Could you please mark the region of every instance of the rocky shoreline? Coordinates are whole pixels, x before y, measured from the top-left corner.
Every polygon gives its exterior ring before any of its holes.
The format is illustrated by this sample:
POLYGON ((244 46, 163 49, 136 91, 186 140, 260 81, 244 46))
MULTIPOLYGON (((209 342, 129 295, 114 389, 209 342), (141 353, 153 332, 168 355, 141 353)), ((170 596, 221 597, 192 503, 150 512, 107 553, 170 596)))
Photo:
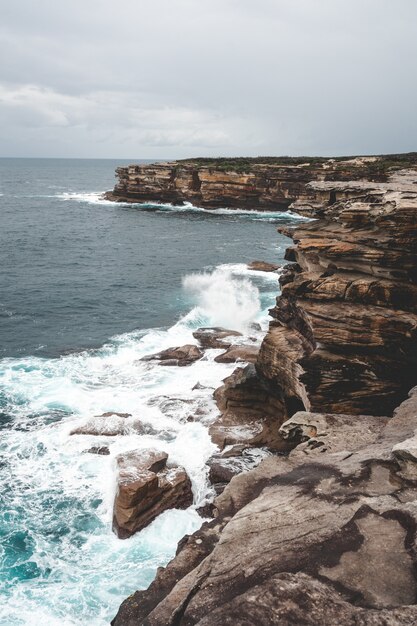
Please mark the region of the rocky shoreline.
MULTIPOLYGON (((203 330, 197 338, 201 347, 223 344, 230 357, 244 361, 214 394, 220 414, 209 430, 220 451, 209 462, 211 479, 218 496, 201 514, 212 517, 195 534, 180 541, 176 556, 166 568, 160 568, 149 590, 136 592, 124 602, 113 622, 115 626, 302 624, 403 625, 417 623, 417 389, 417 317, 417 159, 405 154, 403 159, 383 157, 287 164, 254 163, 248 172, 224 170, 202 163, 164 164, 118 168, 119 184, 106 197, 123 201, 189 201, 206 207, 233 206, 281 210, 292 209, 317 220, 285 231, 295 244, 287 250, 288 264, 280 274, 281 294, 271 312, 272 320, 258 354, 254 350, 230 356, 234 346, 227 344, 227 330, 203 330)), ((190 353, 177 353, 154 357, 178 362, 190 353)))

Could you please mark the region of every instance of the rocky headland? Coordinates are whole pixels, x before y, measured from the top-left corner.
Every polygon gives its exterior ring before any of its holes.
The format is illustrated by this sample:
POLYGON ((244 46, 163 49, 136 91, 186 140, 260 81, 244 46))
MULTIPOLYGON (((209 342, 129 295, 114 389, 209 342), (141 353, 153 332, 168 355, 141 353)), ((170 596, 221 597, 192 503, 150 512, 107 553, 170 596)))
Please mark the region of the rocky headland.
MULTIPOLYGON (((417 349, 417 155, 398 156, 243 165, 244 171, 196 161, 119 168, 119 183, 109 196, 124 201, 189 201, 206 207, 227 206, 294 210, 317 219, 284 231, 294 241, 287 251, 288 264, 279 272, 281 292, 271 313, 272 321, 259 349, 233 345, 231 330, 203 328, 196 336, 200 351, 212 346, 224 347, 224 358, 236 359, 237 368, 214 393, 220 414, 209 430, 219 450, 209 462, 210 477, 218 495, 201 513, 206 519, 200 530, 180 542, 176 556, 166 568, 160 568, 149 590, 137 591, 123 603, 113 622, 115 626, 301 625, 404 626, 417 623, 417 349)), ((159 359, 188 360, 188 345, 184 354, 152 355, 159 359)), ((155 483, 155 472, 164 471, 165 456, 161 467, 139 469, 155 483)), ((181 493, 180 502, 187 503, 187 480, 181 493)))
POLYGON ((316 210, 331 195, 332 201, 343 196, 343 183, 362 182, 387 182, 393 169, 406 168, 417 164, 417 153, 393 155, 381 157, 363 157, 330 159, 303 157, 298 158, 284 157, 209 159, 193 159, 147 164, 135 164, 117 168, 116 175, 118 180, 113 190, 106 193, 104 197, 111 201, 137 203, 148 202, 181 204, 188 202, 207 209, 226 208, 284 211, 289 209, 292 203, 307 206, 313 204, 316 210), (310 181, 323 182, 324 186, 312 189, 309 185, 310 181), (342 188, 332 186, 333 181, 342 183, 342 188))

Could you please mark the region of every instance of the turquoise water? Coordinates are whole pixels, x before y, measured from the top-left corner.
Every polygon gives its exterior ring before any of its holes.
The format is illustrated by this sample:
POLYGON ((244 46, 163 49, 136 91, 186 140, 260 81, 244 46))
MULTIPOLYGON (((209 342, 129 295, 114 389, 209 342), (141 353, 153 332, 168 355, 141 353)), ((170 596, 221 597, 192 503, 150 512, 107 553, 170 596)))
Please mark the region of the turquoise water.
POLYGON ((281 215, 223 211, 208 213, 191 206, 149 205, 124 206, 100 201, 101 192, 113 186, 113 174, 117 161, 0 159, 0 263, 0 472, 1 491, 0 524, 0 624, 107 625, 125 596, 150 584, 156 569, 174 555, 177 541, 202 523, 194 509, 210 496, 204 462, 214 450, 206 429, 216 412, 211 392, 235 367, 213 362, 218 351, 208 351, 204 359, 187 368, 163 368, 139 361, 140 357, 167 347, 193 342, 192 330, 203 325, 232 325, 253 336, 250 324, 258 320, 266 329, 267 311, 277 292, 277 275, 247 271, 246 263, 255 258, 282 263, 286 239, 276 233, 276 224, 296 219, 281 215), (186 468, 193 482, 194 505, 186 511, 167 511, 140 533, 125 541, 118 540, 110 530, 115 486, 114 456, 124 451, 149 447, 162 449, 186 468), (129 434, 117 437, 70 436, 72 428, 106 411, 127 412, 152 426, 154 435, 129 434), (109 457, 85 453, 93 445, 109 445, 109 457), (190 422, 187 417, 200 413, 200 421, 190 422), (197 381, 209 388, 192 390, 197 381))

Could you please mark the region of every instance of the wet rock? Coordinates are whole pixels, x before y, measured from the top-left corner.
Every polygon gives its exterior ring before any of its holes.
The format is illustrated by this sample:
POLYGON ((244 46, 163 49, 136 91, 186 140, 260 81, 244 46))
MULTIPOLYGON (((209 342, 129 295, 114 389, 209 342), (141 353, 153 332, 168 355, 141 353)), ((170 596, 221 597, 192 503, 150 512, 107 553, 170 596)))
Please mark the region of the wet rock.
POLYGON ((214 388, 210 387, 204 385, 199 382, 197 382, 192 388, 193 392, 195 390, 203 390, 208 389, 212 389, 214 388))
POLYGON ((186 508, 192 504, 193 498, 190 479, 184 469, 178 466, 166 467, 168 457, 167 453, 151 450, 136 450, 119 455, 116 460, 118 469, 117 488, 114 504, 113 517, 113 529, 120 539, 126 538, 145 527, 164 511, 171 508, 186 508))
POLYGON ((113 413, 109 412, 89 419, 85 423, 70 431, 70 435, 110 436, 126 435, 134 433, 137 434, 143 434, 150 431, 141 421, 136 419, 130 420, 131 415, 127 414, 113 413))
POLYGON ((311 624, 379 626, 383 624, 402 626, 417 623, 417 606, 415 602, 417 587, 415 543, 417 539, 417 482, 403 477, 393 448, 413 436, 417 418, 417 387, 391 420, 370 416, 356 422, 356 431, 350 427, 348 416, 300 413, 282 427, 283 435, 293 437, 292 431, 299 428, 303 437, 331 441, 325 454, 313 446, 308 455, 296 447, 288 457, 270 456, 252 470, 235 476, 213 503, 214 519, 185 541, 176 557, 165 569, 161 569, 148 591, 138 592, 124 602, 113 626, 129 626, 138 623, 169 626, 243 624, 311 624))
POLYGON ((160 362, 160 365, 171 366, 187 366, 198 360, 203 356, 203 352, 196 346, 192 344, 189 344, 179 347, 170 348, 155 354, 149 355, 142 357, 141 361, 151 361, 155 360, 160 362))
POLYGON ((212 484, 227 484, 235 476, 243 472, 247 472, 255 467, 265 458, 272 454, 265 448, 255 448, 240 446, 232 446, 231 450, 212 456, 207 463, 209 467, 209 479, 212 484))
POLYGON ((250 270, 266 272, 275 272, 279 269, 279 265, 262 261, 255 260, 248 264, 248 269, 250 270))
POLYGON ((250 364, 242 368, 238 368, 222 382, 225 383, 215 391, 214 397, 221 414, 219 418, 211 424, 209 431, 212 439, 222 450, 225 446, 238 444, 267 446, 273 450, 285 450, 288 446, 279 433, 279 428, 284 418, 286 410, 280 392, 276 395, 261 381, 257 375, 254 365, 250 364))
POLYGON ((231 363, 240 361, 242 362, 255 363, 259 352, 259 347, 246 345, 236 345, 230 347, 223 353, 215 357, 215 361, 219 363, 231 363))
POLYGON ((102 455, 110 455, 110 451, 108 447, 106 446, 94 446, 85 451, 87 453, 102 455))
POLYGON ((227 348, 231 346, 231 342, 227 341, 227 337, 234 337, 241 336, 241 333, 237 331, 225 329, 221 327, 208 327, 206 328, 200 328, 193 332, 193 337, 198 340, 199 343, 203 349, 210 349, 227 348))

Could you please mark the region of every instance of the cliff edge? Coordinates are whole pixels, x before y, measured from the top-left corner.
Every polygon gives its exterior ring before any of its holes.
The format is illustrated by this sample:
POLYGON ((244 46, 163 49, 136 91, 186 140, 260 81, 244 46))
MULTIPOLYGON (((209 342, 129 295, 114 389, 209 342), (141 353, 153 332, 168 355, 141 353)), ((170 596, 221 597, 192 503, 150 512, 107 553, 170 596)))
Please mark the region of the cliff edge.
POLYGON ((362 181, 385 182, 393 169, 404 168, 417 165, 417 153, 399 155, 329 159, 314 157, 296 158, 286 157, 193 159, 147 164, 134 164, 116 169, 118 181, 113 190, 104 194, 107 199, 120 202, 143 203, 149 202, 181 204, 188 202, 200 207, 214 209, 221 207, 284 211, 295 201, 306 200, 320 202, 320 193, 305 188, 310 181, 362 181))

